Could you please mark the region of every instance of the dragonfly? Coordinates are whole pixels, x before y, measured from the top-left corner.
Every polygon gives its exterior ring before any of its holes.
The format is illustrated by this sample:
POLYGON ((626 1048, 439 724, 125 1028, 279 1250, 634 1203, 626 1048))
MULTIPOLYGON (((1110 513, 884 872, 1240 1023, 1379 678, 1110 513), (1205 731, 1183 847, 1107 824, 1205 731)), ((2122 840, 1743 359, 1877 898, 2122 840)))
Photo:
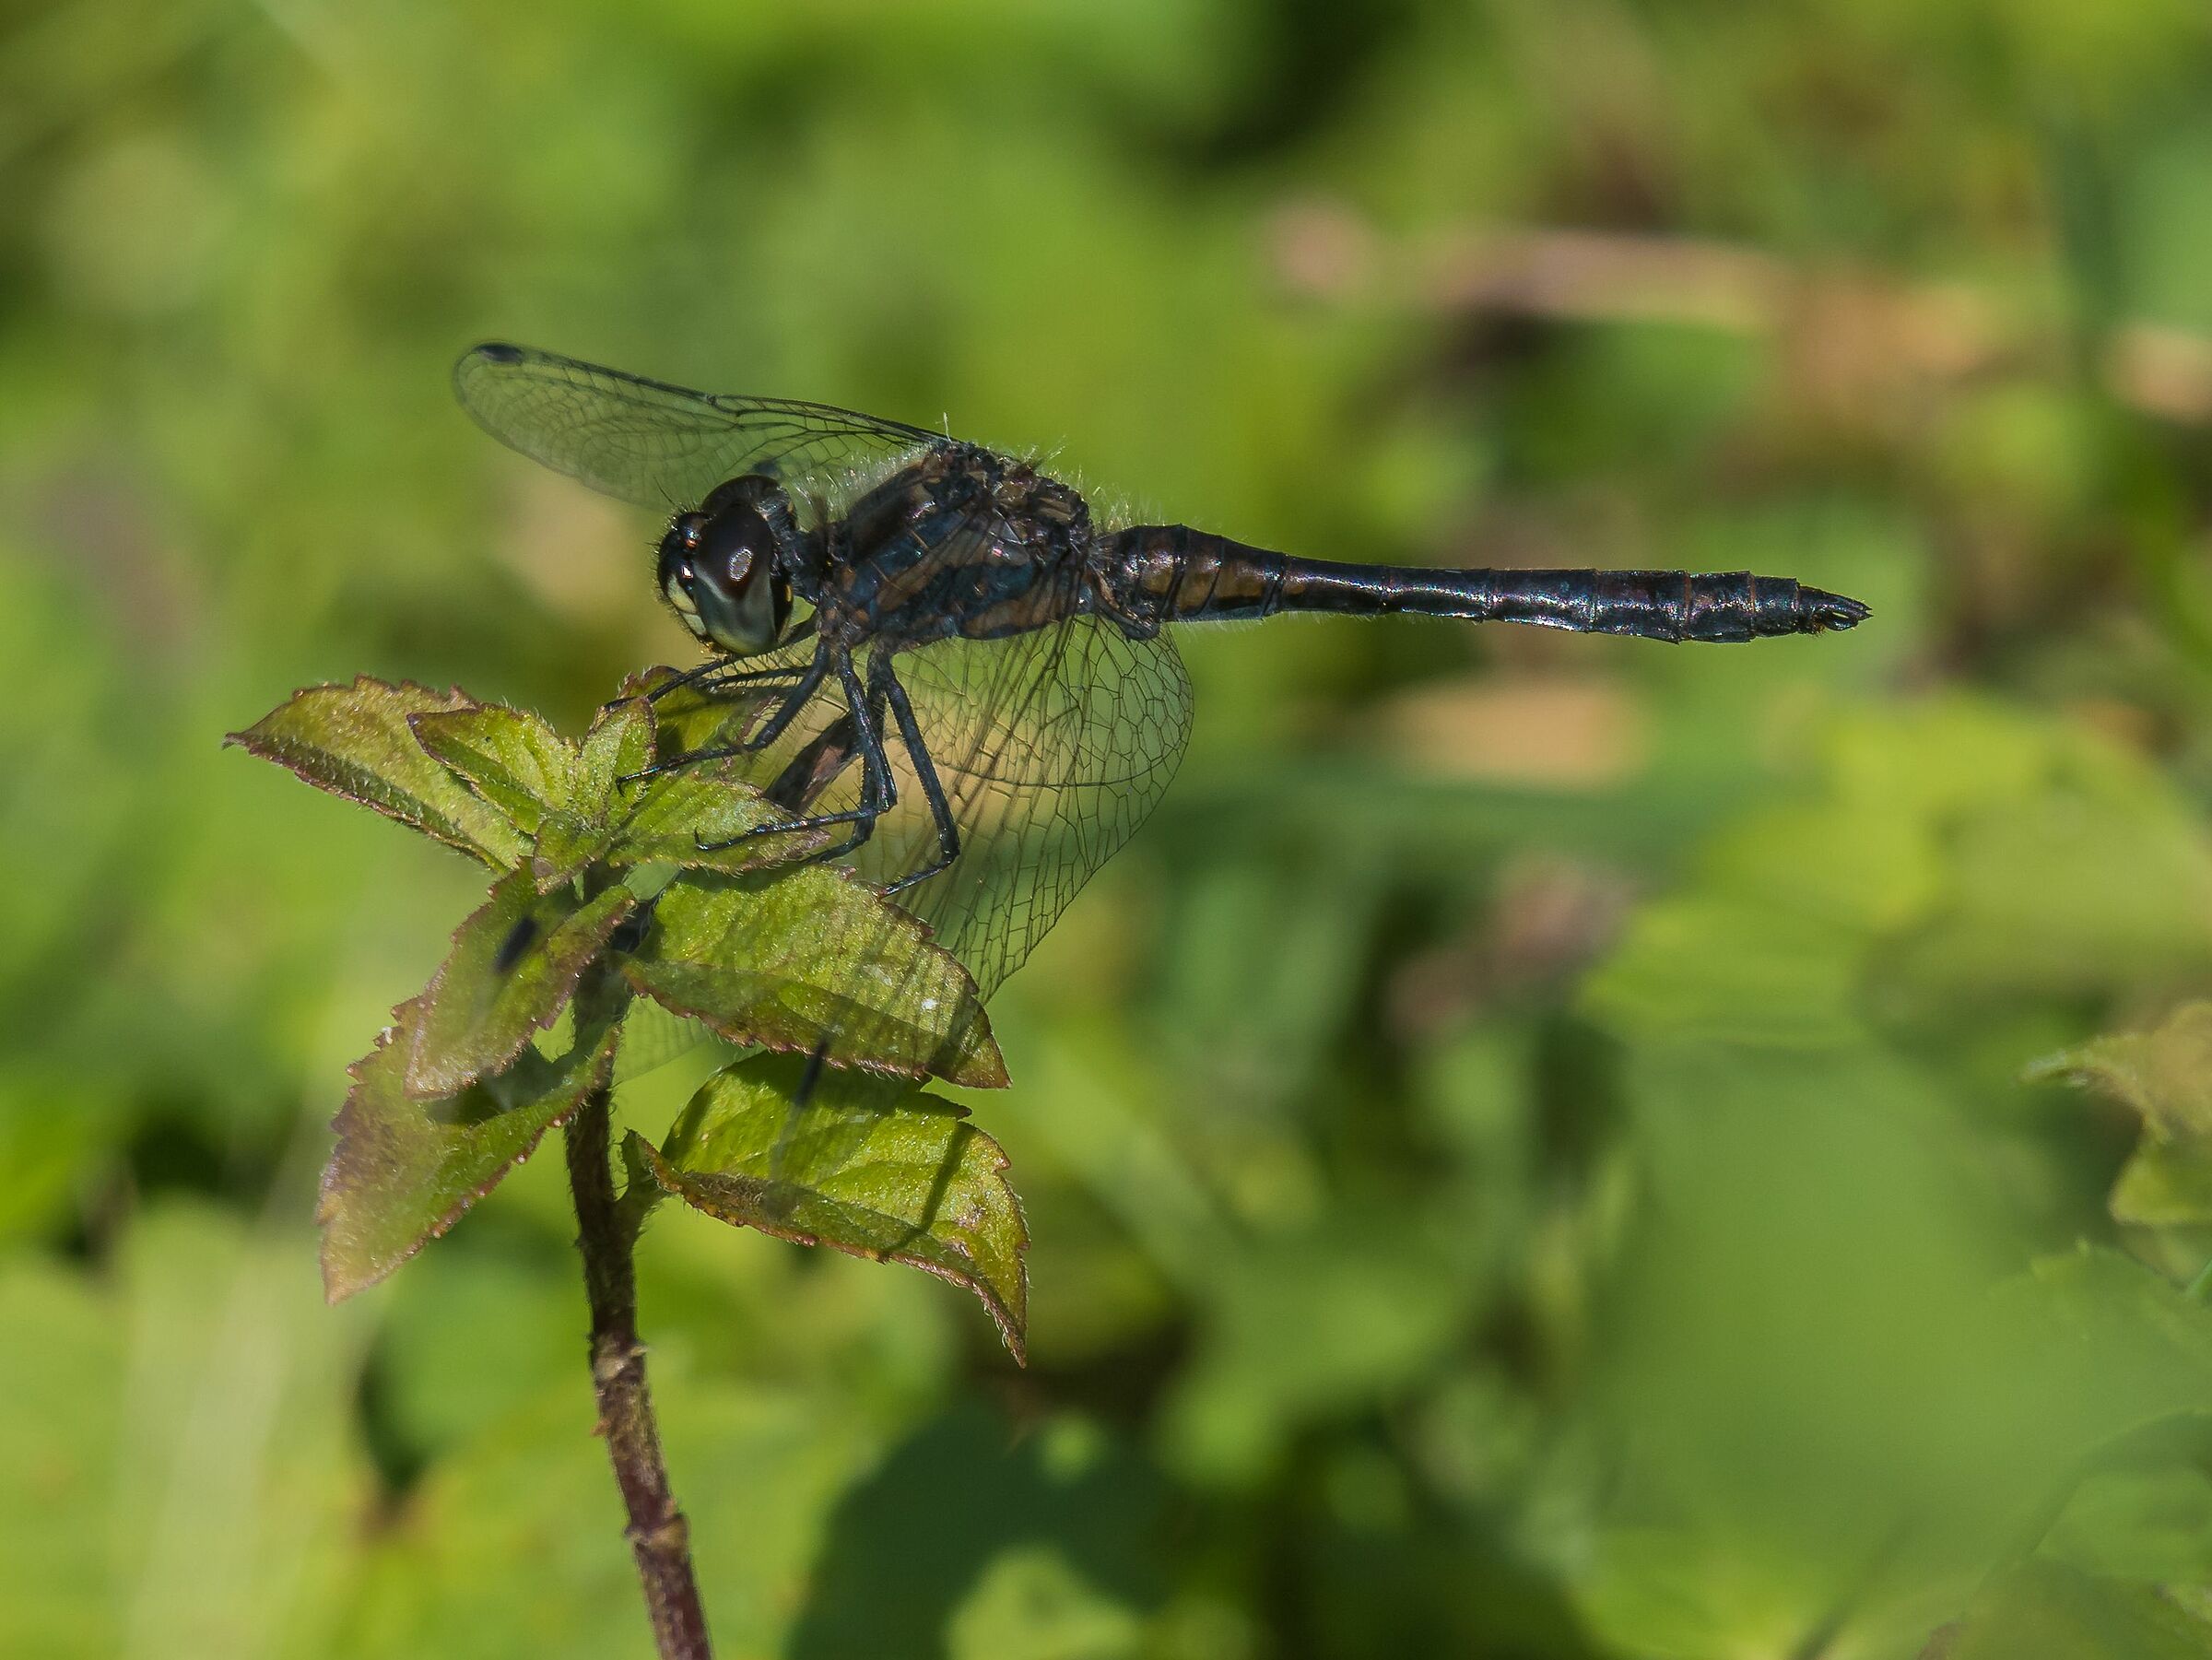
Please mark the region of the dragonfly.
MULTIPOLYGON (((660 595, 707 656, 659 688, 730 700, 737 713, 725 738, 660 762, 655 771, 712 761, 740 766, 785 816, 779 828, 830 833, 815 856, 841 862, 926 924, 987 996, 1020 964, 1094 872, 1136 830, 1167 789, 1191 733, 1192 691, 1170 627, 1293 613, 1427 616, 1682 642, 1727 642, 1849 630, 1869 616, 1865 604, 1783 577, 1669 571, 1459 569, 1349 565, 1272 551, 1183 524, 1118 524, 1030 459, 924 427, 812 402, 700 392, 511 343, 487 342, 465 353, 453 371, 458 401, 496 440, 596 490, 664 514, 656 572, 660 595)), ((826 1036, 814 1059, 852 1059, 826 1036)))

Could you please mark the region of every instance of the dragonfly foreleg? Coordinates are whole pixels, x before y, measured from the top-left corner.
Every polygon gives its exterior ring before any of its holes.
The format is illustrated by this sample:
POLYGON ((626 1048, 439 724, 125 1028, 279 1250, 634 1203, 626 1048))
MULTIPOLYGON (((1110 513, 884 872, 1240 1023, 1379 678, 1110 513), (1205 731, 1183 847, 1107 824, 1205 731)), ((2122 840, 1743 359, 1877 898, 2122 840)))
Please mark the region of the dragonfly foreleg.
POLYGON ((804 677, 807 665, 790 664, 763 668, 733 671, 727 663, 715 665, 721 672, 701 677, 697 683, 697 689, 702 695, 710 697, 729 688, 743 685, 764 685, 781 681, 795 683, 804 677))
MULTIPOLYGON (((714 851, 761 836, 849 824, 855 830, 841 844, 808 855, 808 863, 841 857, 866 840, 878 818, 896 803, 896 786, 882 743, 883 698, 879 689, 864 689, 848 656, 841 654, 837 666, 841 689, 847 701, 848 712, 832 730, 848 729, 863 761, 863 780, 859 803, 851 809, 762 825, 723 842, 700 842, 700 851, 714 851)), ((828 768, 829 777, 842 768, 828 768)))
POLYGON ((726 659, 714 657, 679 673, 653 689, 647 695, 647 702, 652 703, 657 702, 666 695, 706 679, 727 666, 726 659))
POLYGON ((829 649, 822 647, 802 672, 784 667, 744 672, 717 684, 727 685, 745 679, 766 680, 783 677, 796 671, 797 678, 777 709, 763 724, 735 744, 716 746, 677 755, 618 779, 618 783, 630 784, 702 763, 758 753, 774 742, 817 693, 829 669, 829 649))
POLYGON ((937 838, 936 862, 888 884, 884 890, 888 895, 915 885, 947 868, 959 855, 960 844, 957 823, 907 696, 892 668, 889 650, 879 650, 870 664, 871 692, 887 701, 914 769, 916 779, 931 814, 937 838))
MULTIPOLYGON (((818 648, 814 656, 776 711, 762 724, 746 736, 731 752, 735 754, 757 753, 775 742, 814 697, 830 667, 831 650, 826 644, 818 648)), ((837 654, 841 681, 852 677, 848 659, 841 652, 837 654)))

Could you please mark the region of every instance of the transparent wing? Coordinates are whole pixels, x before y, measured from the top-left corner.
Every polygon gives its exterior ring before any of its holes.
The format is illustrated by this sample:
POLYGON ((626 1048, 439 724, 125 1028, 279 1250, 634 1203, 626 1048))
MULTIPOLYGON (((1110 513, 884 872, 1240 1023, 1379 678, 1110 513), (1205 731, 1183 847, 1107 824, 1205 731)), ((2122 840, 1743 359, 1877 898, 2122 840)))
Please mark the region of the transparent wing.
MULTIPOLYGON (((1189 735, 1192 700, 1180 655, 1165 635, 1133 641, 1112 622, 1086 615, 1029 634, 992 642, 944 641, 895 662, 959 827, 960 854, 952 866, 900 896, 965 964, 986 997, 1021 963, 1088 880, 1149 815, 1172 778, 1189 735)), ((856 867, 875 880, 891 880, 934 863, 938 843, 908 756, 894 732, 888 738, 900 787, 899 809, 855 854, 856 867)))
MULTIPOLYGON (((967 968, 986 997, 1015 971, 1086 882, 1149 815, 1172 778, 1190 734, 1191 691, 1179 653, 1166 635, 1133 641, 1113 623, 1085 615, 1026 634, 987 642, 942 640, 893 660, 957 825, 961 852, 951 866, 897 896, 967 968)), ((857 803, 863 775, 845 704, 831 686, 747 771, 765 789, 803 777, 806 788, 776 792, 794 813, 842 812, 857 803)), ((934 864, 939 841, 911 755, 888 718, 883 736, 898 788, 898 803, 845 862, 871 883, 887 884, 934 864)), ((687 745, 711 742, 754 719, 761 700, 750 695, 719 732, 674 703, 672 733, 687 745)), ((784 654, 794 665, 812 653, 807 644, 784 654)))
MULTIPOLYGON (((1179 654, 1165 636, 1132 641, 1113 623, 1083 616, 1030 633, 991 642, 939 641, 894 660, 959 832, 960 853, 953 865, 896 896, 963 963, 985 998, 1018 967, 1092 875, 1152 812, 1176 770, 1190 732, 1190 690, 1179 654)), ((863 774, 845 703, 823 692, 782 738, 748 766, 750 776, 797 812, 839 812, 856 804, 863 774)), ((881 885, 929 866, 939 845, 912 758, 890 721, 884 733, 899 802, 845 862, 865 878, 881 885)), ((878 1047, 872 1010, 913 1007, 899 962, 912 956, 886 932, 882 944, 858 953, 865 964, 827 1035, 831 1064, 856 1064, 878 1047)), ((669 712, 669 735, 687 746, 711 740, 714 720, 683 709, 679 693, 669 712)), ((722 734, 747 724, 757 708, 748 698, 722 734)))
POLYGON ((744 473, 769 473, 825 499, 843 493, 855 472, 879 473, 889 464, 947 440, 924 429, 812 403, 696 392, 527 347, 488 342, 463 355, 453 372, 456 397, 478 425, 508 446, 606 495, 665 511, 695 505, 717 484, 744 473))

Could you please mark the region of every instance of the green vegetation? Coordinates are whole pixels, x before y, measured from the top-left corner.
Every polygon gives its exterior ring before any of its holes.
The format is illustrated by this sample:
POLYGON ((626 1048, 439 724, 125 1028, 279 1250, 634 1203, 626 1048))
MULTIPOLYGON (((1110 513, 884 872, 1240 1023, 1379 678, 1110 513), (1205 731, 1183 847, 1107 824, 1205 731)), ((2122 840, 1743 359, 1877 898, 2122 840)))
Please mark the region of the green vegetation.
MULTIPOLYGON (((1781 6, 1157 4, 446 8, 117 1, 0 23, 0 1653, 65 1656, 642 1656, 651 1647, 582 1376, 585 1318, 561 1160, 526 1160, 390 1283, 326 1308, 311 1219, 334 1116, 456 1098, 419 1158, 447 1198, 395 1234, 333 1230, 350 1282, 375 1277, 520 1153, 603 1063, 553 975, 416 1021, 346 1076, 483 899, 483 871, 217 745, 298 688, 359 674, 348 750, 382 742, 371 804, 515 877, 453 950, 497 959, 519 919, 579 944, 686 840, 603 809, 582 734, 608 687, 683 648, 651 591, 650 524, 493 447, 449 403, 452 356, 494 334, 692 383, 823 398, 1051 454, 1101 497, 1275 547, 1359 560, 1759 568, 1867 599, 1875 620, 1846 637, 1706 650, 1409 623, 1294 623, 1193 636, 1194 746, 1167 801, 989 1007, 1010 1089, 934 1084, 904 1124, 867 1115, 763 1162, 776 1077, 740 1069, 693 1099, 723 1051, 617 1079, 611 1143, 709 1214, 883 1240, 884 1171, 948 1157, 985 1213, 1011 1181, 1028 1218, 1027 1369, 972 1301, 919 1275, 656 1208, 636 1256, 656 1403, 719 1652, 733 1656, 2024 1656, 2212 1654, 2212 1213, 2199 1000, 2212 993, 2211 27, 2179 0, 1812 0, 1781 6)), ((761 1013, 709 974, 717 917, 700 904, 695 952, 620 985, 761 1013)), ((1010 1234, 964 1263, 1018 1327, 1010 1234)), ((747 804, 664 801, 662 830, 747 804)), ((312 723, 265 745, 312 770, 312 723)))

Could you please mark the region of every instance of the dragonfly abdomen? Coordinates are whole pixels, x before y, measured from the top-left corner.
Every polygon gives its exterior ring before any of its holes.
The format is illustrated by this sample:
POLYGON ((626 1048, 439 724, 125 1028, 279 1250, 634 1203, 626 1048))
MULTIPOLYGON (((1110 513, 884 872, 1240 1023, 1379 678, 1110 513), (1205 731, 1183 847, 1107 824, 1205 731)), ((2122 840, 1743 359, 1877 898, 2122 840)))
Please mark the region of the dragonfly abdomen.
POLYGON ((1722 642, 1849 629, 1869 615, 1862 603, 1783 578, 1733 572, 1573 570, 1442 570, 1347 565, 1282 555, 1181 526, 1143 526, 1119 533, 1110 544, 1125 608, 1146 623, 1265 618, 1286 610, 1360 615, 1412 614, 1524 624, 1664 640, 1722 642))

